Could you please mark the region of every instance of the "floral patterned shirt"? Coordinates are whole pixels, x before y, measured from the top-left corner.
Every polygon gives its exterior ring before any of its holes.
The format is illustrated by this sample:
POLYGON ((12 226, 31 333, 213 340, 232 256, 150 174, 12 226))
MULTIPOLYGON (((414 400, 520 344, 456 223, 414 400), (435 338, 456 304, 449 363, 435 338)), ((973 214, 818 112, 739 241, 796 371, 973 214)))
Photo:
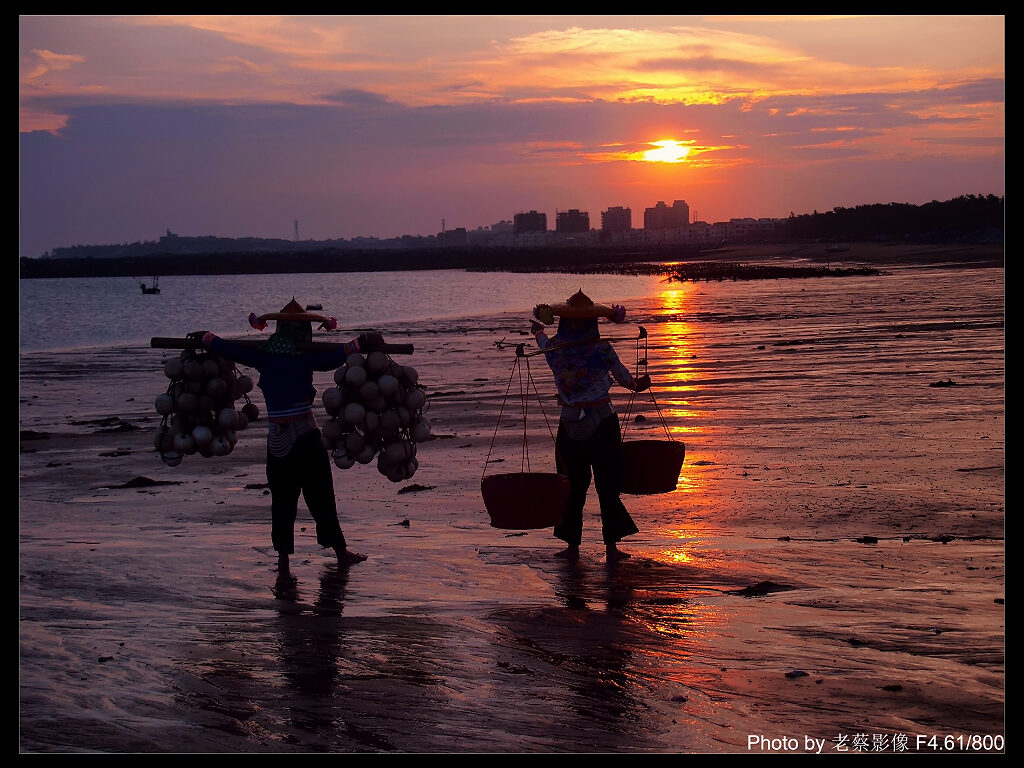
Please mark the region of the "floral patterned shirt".
POLYGON ((545 354, 545 358, 554 375, 559 401, 563 406, 583 407, 599 405, 610 401, 609 393, 613 379, 628 389, 634 378, 621 362, 610 344, 597 338, 591 343, 579 343, 580 339, 565 339, 558 333, 549 338, 541 329, 535 334, 539 349, 553 348, 568 343, 572 345, 545 354))

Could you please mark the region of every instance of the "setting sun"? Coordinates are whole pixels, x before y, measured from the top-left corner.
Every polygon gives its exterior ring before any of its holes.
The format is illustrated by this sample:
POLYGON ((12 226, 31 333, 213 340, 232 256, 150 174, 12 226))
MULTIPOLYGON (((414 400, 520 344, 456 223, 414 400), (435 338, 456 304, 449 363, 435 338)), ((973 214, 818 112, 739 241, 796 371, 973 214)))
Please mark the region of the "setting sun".
POLYGON ((675 140, 662 140, 651 143, 658 149, 648 150, 642 153, 642 160, 649 162, 676 163, 682 162, 690 152, 690 147, 686 146, 675 140))

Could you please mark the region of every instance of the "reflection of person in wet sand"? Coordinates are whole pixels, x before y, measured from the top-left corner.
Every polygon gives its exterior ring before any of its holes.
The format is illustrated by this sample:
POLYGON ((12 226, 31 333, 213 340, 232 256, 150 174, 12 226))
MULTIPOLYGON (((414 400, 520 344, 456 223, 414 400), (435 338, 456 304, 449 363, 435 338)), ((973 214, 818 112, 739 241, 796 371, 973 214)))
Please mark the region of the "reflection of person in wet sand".
MULTIPOLYGON (((281 612, 280 648, 284 675, 295 692, 325 697, 332 693, 339 676, 338 662, 341 652, 341 634, 339 625, 329 618, 341 616, 348 575, 348 569, 331 566, 324 569, 320 579, 319 590, 310 615, 307 607, 300 613, 281 612)), ((279 600, 298 604, 300 598, 297 580, 289 574, 278 574, 274 592, 279 600)), ((294 709, 292 714, 303 719, 311 716, 311 712, 304 712, 294 709)))
POLYGON ((333 319, 309 313, 294 298, 280 312, 250 317, 250 324, 261 331, 269 320, 277 320, 276 330, 262 346, 254 348, 239 345, 207 333, 201 334, 201 344, 222 357, 255 368, 260 372, 259 386, 266 398, 268 425, 266 472, 272 496, 272 543, 278 554, 278 571, 289 572, 289 556, 294 552, 294 531, 299 495, 303 496, 316 524, 316 539, 320 546, 333 548, 341 565, 350 565, 365 560, 366 556, 349 550, 338 519, 331 466, 312 407, 316 393, 312 383, 313 371, 328 371, 339 367, 349 354, 368 350, 384 342, 380 334, 365 334, 328 352, 309 353, 301 351, 297 345, 312 340, 312 321, 320 322, 322 328, 333 319))
POLYGON ((559 473, 568 475, 570 490, 562 522, 554 527, 554 535, 567 543, 567 547, 557 555, 570 560, 578 560, 583 526, 583 509, 592 477, 598 494, 602 523, 602 534, 608 562, 615 562, 630 556, 616 545, 623 538, 639 531, 620 498, 621 436, 619 421, 609 395, 611 378, 632 391, 642 391, 651 385, 649 377, 634 378, 620 361, 609 343, 601 340, 598 325, 599 316, 621 323, 625 315, 625 307, 596 304, 581 291, 562 304, 552 305, 542 304, 534 308, 535 321, 531 328, 541 350, 548 350, 545 357, 554 375, 561 411, 556 442, 556 461, 559 473), (559 319, 557 333, 549 339, 541 323, 551 323, 557 315, 559 319))
POLYGON ((647 671, 638 662, 645 638, 656 644, 661 640, 631 617, 632 589, 621 577, 633 569, 611 568, 588 569, 587 564, 565 564, 548 573, 560 605, 503 607, 488 616, 500 630, 491 634, 498 673, 490 678, 490 700, 504 703, 510 730, 536 728, 538 722, 560 722, 559 748, 570 751, 611 752, 633 749, 650 750, 650 731, 636 727, 641 721, 649 725, 653 708, 644 699, 652 683, 647 671), (534 685, 530 706, 508 708, 506 701, 520 701, 534 685))

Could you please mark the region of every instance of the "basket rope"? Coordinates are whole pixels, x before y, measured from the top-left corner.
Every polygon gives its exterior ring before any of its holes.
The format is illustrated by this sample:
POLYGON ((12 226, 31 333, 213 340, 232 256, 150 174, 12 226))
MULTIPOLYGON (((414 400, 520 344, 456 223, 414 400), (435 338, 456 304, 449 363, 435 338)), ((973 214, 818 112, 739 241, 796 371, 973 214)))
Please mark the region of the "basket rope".
POLYGON ((523 345, 519 345, 499 412, 491 442, 485 460, 481 480, 486 474, 504 409, 510 393, 512 384, 518 372, 519 378, 519 395, 522 414, 523 429, 522 444, 521 471, 530 472, 528 437, 529 397, 531 387, 536 396, 541 413, 550 436, 555 447, 556 457, 558 453, 557 441, 548 418, 539 392, 531 370, 528 355, 522 352, 523 345), (525 383, 523 367, 520 362, 520 358, 525 359, 525 383))
MULTIPOLYGON (((647 375, 648 361, 648 334, 644 327, 640 325, 636 343, 636 356, 634 372, 634 379, 640 379, 642 367, 643 375, 647 375), (641 357, 641 340, 643 344, 643 354, 641 357)), ((674 441, 666 420, 654 395, 653 385, 647 389, 668 440, 674 441)), ((621 438, 625 439, 625 434, 629 427, 632 410, 638 394, 637 392, 631 392, 627 404, 621 438)))

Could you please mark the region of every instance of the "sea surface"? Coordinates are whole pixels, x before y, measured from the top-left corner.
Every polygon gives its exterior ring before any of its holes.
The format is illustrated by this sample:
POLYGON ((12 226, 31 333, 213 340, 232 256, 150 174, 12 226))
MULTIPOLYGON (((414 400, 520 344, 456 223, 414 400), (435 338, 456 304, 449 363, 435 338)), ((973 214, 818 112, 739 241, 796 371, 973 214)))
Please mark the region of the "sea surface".
POLYGON ((656 293, 664 278, 608 275, 485 273, 456 270, 427 270, 403 272, 203 276, 171 276, 159 278, 160 295, 142 295, 137 282, 131 277, 20 279, 20 351, 37 351, 145 343, 152 337, 179 337, 200 328, 231 337, 256 333, 248 326, 247 315, 277 312, 294 297, 303 305, 321 305, 323 314, 337 318, 339 330, 372 328, 403 322, 423 329, 430 321, 517 311, 527 318, 534 304, 563 301, 582 287, 596 301, 619 302, 656 293))

